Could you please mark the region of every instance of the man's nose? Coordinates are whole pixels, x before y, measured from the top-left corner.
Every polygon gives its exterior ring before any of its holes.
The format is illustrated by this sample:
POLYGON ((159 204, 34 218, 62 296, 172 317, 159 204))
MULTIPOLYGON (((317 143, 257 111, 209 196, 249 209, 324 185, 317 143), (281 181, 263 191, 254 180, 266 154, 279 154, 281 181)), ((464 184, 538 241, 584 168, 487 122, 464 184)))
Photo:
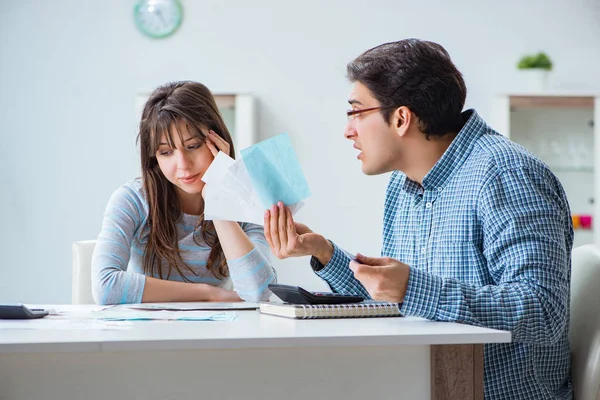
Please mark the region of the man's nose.
POLYGON ((344 131, 344 137, 351 140, 358 135, 357 134, 353 121, 351 119, 347 124, 344 131))

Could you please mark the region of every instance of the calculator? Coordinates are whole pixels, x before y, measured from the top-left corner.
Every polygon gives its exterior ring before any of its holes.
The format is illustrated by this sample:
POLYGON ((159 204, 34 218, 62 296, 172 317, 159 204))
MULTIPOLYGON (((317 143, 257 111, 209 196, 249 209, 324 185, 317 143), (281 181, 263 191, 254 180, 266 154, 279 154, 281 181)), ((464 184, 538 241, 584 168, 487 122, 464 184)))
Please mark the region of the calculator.
POLYGON ((0 304, 0 319, 30 319, 41 318, 49 314, 49 312, 45 310, 41 309, 31 309, 26 306, 22 304, 0 304))
POLYGON ((294 286, 279 284, 269 284, 268 287, 272 292, 284 302, 294 304, 333 304, 354 303, 361 302, 365 300, 362 296, 329 292, 320 292, 308 291, 298 286, 294 286))

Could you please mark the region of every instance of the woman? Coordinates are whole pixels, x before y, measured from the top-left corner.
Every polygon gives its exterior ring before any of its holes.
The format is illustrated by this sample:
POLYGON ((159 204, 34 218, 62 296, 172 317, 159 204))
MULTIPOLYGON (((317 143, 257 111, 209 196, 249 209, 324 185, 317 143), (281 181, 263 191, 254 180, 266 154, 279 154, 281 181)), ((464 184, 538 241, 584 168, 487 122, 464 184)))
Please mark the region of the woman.
POLYGON ((95 301, 100 304, 190 301, 267 301, 270 295, 267 284, 276 282, 276 274, 269 259, 269 251, 261 226, 227 221, 207 221, 203 219, 205 184, 201 179, 219 150, 234 157, 232 139, 223 121, 211 92, 203 84, 187 81, 171 83, 158 88, 150 97, 143 110, 138 139, 141 157, 142 177, 128 182, 113 194, 108 204, 92 260, 92 288, 95 301))

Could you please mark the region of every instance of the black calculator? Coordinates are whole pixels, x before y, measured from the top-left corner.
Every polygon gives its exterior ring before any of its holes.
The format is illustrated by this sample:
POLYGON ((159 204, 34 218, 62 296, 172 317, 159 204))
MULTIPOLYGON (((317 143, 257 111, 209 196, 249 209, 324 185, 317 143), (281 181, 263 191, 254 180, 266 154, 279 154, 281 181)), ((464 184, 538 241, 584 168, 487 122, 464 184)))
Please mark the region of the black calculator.
POLYGON ((329 292, 320 292, 308 291, 300 287, 280 284, 269 284, 268 287, 272 292, 284 302, 294 304, 333 304, 354 303, 361 302, 365 300, 362 296, 329 292))
POLYGON ((0 304, 0 319, 30 319, 41 318, 49 314, 49 312, 45 310, 41 309, 31 309, 26 306, 22 304, 0 304))

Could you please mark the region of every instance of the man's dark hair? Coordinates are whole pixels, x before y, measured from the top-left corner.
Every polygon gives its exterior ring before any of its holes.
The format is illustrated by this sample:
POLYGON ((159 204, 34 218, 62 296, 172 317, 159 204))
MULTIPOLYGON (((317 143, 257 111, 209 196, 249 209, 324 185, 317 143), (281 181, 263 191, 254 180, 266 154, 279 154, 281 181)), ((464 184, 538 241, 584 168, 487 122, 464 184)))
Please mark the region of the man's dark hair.
POLYGON ((364 52, 347 66, 347 75, 351 82, 359 82, 365 85, 382 106, 381 112, 388 123, 395 107, 406 106, 420 119, 419 129, 428 137, 439 137, 449 132, 458 132, 463 124, 461 114, 466 98, 466 88, 462 75, 451 60, 447 51, 440 44, 412 38, 380 45, 364 52))

